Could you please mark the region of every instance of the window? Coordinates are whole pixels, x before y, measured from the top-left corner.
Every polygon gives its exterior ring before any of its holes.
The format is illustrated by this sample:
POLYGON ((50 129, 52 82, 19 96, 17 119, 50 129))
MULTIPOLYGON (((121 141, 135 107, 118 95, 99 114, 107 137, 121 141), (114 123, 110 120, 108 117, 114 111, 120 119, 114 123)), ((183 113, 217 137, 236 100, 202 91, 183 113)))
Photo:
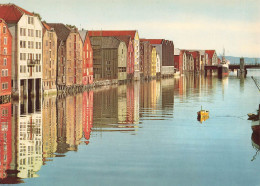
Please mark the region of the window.
POLYGON ((34 17, 28 17, 28 24, 34 24, 34 17))
POLYGON ((2 83, 2 90, 4 90, 8 88, 8 83, 2 83))
POLYGON ((20 60, 26 60, 26 53, 20 53, 20 60))
POLYGON ((3 28, 3 32, 5 35, 6 31, 6 26, 4 26, 3 28))
POLYGON ((7 45, 7 37, 4 37, 4 45, 7 45))
POLYGON ((26 41, 20 41, 20 48, 26 48, 26 41))
POLYGON ((7 48, 4 48, 4 55, 7 55, 7 48))
POLYGON ((20 36, 26 36, 26 29, 24 28, 20 28, 20 36))
POLYGON ((6 66, 7 64, 7 58, 4 58, 3 66, 6 66))

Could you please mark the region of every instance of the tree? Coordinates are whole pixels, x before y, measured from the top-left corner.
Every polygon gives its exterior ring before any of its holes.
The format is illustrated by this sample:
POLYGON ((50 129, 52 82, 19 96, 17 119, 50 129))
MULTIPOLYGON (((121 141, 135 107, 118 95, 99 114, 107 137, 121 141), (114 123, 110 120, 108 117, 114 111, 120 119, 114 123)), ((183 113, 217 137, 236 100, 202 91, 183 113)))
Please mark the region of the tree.
POLYGON ((42 18, 40 14, 35 12, 32 12, 34 15, 38 17, 41 22, 42 18))

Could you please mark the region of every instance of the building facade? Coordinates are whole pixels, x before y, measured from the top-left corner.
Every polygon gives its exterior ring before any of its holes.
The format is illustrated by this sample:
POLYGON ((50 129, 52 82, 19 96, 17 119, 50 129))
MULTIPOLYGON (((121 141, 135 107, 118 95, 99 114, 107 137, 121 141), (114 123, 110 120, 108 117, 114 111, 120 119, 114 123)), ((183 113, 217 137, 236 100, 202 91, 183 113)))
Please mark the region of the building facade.
POLYGON ((151 78, 155 78, 156 76, 156 70, 157 58, 156 47, 151 47, 151 69, 150 67, 151 73, 150 74, 151 78))
POLYGON ((207 65, 217 65, 218 63, 218 58, 215 50, 205 50, 205 53, 208 54, 208 60, 206 61, 207 65))
POLYGON ((121 36, 117 36, 118 39, 125 42, 127 49, 127 71, 126 69, 127 75, 127 80, 133 80, 134 78, 134 72, 135 56, 133 42, 131 38, 131 36, 123 35, 121 36))
POLYGON ((56 74, 57 68, 57 36, 55 30, 45 23, 43 23, 44 28, 43 29, 43 43, 42 47, 43 51, 43 73, 42 71, 43 76, 42 80, 43 84, 43 92, 48 94, 48 93, 57 91, 56 83, 56 79, 57 73, 56 74))
POLYGON ((134 79, 136 80, 140 80, 139 65, 140 51, 139 53, 140 48, 140 44, 139 35, 137 30, 104 30, 102 30, 97 31, 88 31, 90 32, 90 36, 99 36, 99 37, 103 36, 107 37, 108 36, 131 36, 131 39, 133 43, 134 51, 134 79))
POLYGON ((12 61, 12 36, 9 30, 7 25, 3 19, 0 19, 0 104, 2 104, 10 102, 11 96, 11 87, 12 61))
POLYGON ((127 64, 126 59, 127 61, 127 49, 126 44, 122 41, 115 37, 108 37, 92 36, 94 37, 90 37, 91 43, 93 50, 93 62, 94 80, 117 79, 119 81, 124 81, 127 79, 127 75, 126 70, 127 64))
POLYGON ((29 97, 40 95, 42 91, 42 31, 43 27, 41 22, 38 17, 31 13, 13 4, 2 4, 0 7, 0 17, 4 19, 7 24, 12 35, 12 92, 15 97, 26 97, 31 96, 29 97))
POLYGON ((159 54, 160 58, 161 65, 160 66, 161 70, 160 68, 161 75, 162 77, 166 76, 170 76, 174 74, 174 46, 173 41, 162 39, 145 39, 145 40, 150 42, 152 46, 155 46, 156 48, 156 52, 159 54))
POLYGON ((82 81, 83 85, 93 84, 93 51, 90 40, 89 36, 88 31, 84 30, 80 30, 79 33, 83 43, 82 68, 82 76, 83 74, 82 81))
POLYGON ((82 62, 83 44, 79 34, 76 28, 71 28, 63 24, 57 23, 46 23, 51 27, 53 27, 57 35, 58 40, 57 45, 57 53, 58 57, 57 66, 57 77, 56 75, 57 81, 57 90, 61 90, 73 88, 77 87, 82 86, 82 62))

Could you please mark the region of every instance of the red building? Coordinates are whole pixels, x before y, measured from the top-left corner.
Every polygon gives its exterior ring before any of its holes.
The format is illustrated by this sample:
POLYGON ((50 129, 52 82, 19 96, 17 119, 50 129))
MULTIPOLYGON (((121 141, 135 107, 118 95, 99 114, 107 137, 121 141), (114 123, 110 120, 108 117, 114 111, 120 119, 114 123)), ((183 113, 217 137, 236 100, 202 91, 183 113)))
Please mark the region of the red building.
POLYGON ((215 50, 205 50, 206 51, 204 52, 208 54, 208 61, 205 63, 209 65, 214 65, 218 64, 218 58, 215 50))
POLYGON ((131 36, 125 35, 121 35, 123 36, 117 36, 118 39, 124 42, 125 42, 125 43, 127 47, 127 79, 133 79, 134 77, 134 54, 135 56, 134 49, 134 44, 132 40, 131 36))
POLYGON ((0 19, 0 104, 10 102, 11 94, 11 78, 12 60, 12 36, 5 21, 2 19, 0 19))
POLYGON ((184 50, 175 49, 174 52, 174 66, 179 72, 180 70, 180 74, 183 74, 183 68, 184 70, 183 65, 183 56, 185 52, 184 50))
POLYGON ((12 127, 11 108, 11 102, 4 104, 0 104, 0 183, 2 179, 7 178, 7 174, 6 172, 9 168, 10 170, 10 166, 12 159, 12 127))
POLYGON ((194 70, 195 72, 200 71, 200 55, 199 51, 191 51, 187 52, 187 53, 192 55, 194 60, 194 70))
POLYGON ((83 43, 83 55, 82 53, 83 58, 82 61, 83 59, 82 65, 83 75, 82 82, 83 80, 83 85, 92 84, 93 82, 93 51, 90 40, 88 31, 84 30, 80 30, 79 33, 83 43))
POLYGON ((87 145, 89 143, 90 135, 93 124, 93 91, 87 92, 86 90, 83 94, 83 112, 82 110, 83 117, 82 115, 83 129, 84 137, 87 141, 86 142, 87 145))

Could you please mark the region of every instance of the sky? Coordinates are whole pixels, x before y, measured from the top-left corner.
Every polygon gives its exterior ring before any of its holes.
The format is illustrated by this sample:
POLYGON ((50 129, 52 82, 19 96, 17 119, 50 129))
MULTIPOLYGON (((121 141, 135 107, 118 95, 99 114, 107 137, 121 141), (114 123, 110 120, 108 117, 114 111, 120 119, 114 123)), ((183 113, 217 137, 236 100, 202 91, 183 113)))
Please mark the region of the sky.
POLYGON ((14 3, 31 12, 36 12, 40 14, 42 19, 50 23, 61 23, 75 25, 80 29, 95 30, 138 30, 140 38, 163 39, 173 40, 175 48, 188 49, 215 49, 218 55, 222 54, 225 47, 225 56, 248 57, 260 57, 260 0, 1 0, 0 3, 14 3))

